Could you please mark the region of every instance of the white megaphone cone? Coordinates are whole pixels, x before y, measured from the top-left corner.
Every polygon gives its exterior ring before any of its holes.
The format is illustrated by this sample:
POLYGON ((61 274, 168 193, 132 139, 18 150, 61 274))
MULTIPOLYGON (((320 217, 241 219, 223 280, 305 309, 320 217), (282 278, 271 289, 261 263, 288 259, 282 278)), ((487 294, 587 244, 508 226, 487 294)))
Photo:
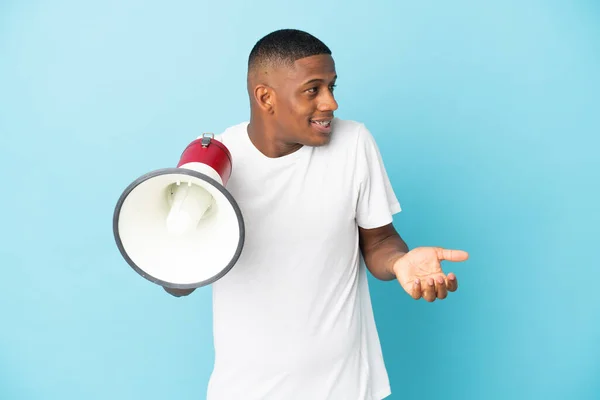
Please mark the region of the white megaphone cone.
POLYGON ((222 277, 234 266, 241 254, 245 235, 244 221, 240 209, 235 200, 225 187, 232 171, 231 154, 225 146, 210 135, 204 135, 188 145, 181 156, 176 168, 159 169, 141 176, 127 187, 121 195, 115 208, 113 219, 113 231, 117 245, 122 255, 131 267, 143 277, 164 287, 184 289, 200 287, 214 282, 222 277))

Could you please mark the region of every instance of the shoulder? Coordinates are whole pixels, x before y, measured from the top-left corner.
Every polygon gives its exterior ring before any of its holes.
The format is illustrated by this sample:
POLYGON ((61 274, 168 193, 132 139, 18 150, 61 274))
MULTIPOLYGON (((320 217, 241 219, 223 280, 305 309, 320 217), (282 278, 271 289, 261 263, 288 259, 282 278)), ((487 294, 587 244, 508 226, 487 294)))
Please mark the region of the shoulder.
POLYGON ((245 121, 228 127, 220 133, 215 134, 214 138, 217 140, 222 142, 227 145, 228 144, 234 143, 240 139, 242 135, 246 133, 246 129, 249 121, 245 121))
POLYGON ((374 144, 374 139, 371 133, 364 123, 355 120, 335 118, 334 120, 333 133, 329 145, 332 150, 340 150, 346 152, 360 152, 374 144))
POLYGON ((333 127, 334 133, 331 139, 348 139, 349 136, 355 138, 362 134, 362 132, 366 130, 366 127, 364 123, 358 121, 347 119, 336 118, 335 117, 333 121, 333 127))

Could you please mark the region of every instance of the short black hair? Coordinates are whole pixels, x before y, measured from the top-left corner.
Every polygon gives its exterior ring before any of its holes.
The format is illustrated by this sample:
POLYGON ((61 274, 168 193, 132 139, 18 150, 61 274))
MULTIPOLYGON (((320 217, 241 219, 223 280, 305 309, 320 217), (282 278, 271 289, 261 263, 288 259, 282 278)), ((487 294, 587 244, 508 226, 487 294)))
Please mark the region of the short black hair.
POLYGON ((325 54, 332 55, 331 49, 320 40, 314 36, 306 32, 295 29, 281 29, 272 32, 260 39, 254 46, 250 53, 248 61, 248 69, 250 70, 256 66, 274 63, 292 64, 299 59, 311 56, 325 54))

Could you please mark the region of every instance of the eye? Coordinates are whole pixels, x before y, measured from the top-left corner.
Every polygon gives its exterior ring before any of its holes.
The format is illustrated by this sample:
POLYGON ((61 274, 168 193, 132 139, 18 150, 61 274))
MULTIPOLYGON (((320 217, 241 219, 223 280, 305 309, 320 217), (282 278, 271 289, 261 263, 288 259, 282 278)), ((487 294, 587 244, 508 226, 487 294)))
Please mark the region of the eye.
POLYGON ((331 84, 329 88, 332 93, 337 85, 335 84, 331 84))
POLYGON ((313 87, 306 90, 306 92, 310 93, 308 94, 313 94, 317 93, 318 89, 317 87, 313 87))

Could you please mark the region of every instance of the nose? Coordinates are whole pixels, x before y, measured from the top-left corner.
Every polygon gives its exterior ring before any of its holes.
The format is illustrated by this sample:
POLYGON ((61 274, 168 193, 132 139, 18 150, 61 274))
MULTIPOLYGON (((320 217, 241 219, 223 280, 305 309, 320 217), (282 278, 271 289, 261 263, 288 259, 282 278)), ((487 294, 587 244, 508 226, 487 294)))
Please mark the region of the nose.
POLYGON ((317 107, 320 112, 332 112, 338 109, 338 104, 335 99, 332 92, 328 91, 326 91, 319 99, 318 107, 317 107))

